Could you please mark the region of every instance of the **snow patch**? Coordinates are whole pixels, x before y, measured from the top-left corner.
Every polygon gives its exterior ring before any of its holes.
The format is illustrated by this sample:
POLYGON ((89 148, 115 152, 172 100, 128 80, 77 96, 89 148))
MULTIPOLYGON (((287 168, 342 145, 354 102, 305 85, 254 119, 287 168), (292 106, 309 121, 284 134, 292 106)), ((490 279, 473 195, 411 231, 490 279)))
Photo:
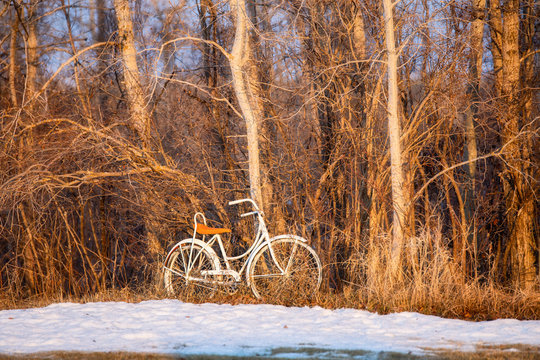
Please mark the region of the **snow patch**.
POLYGON ((436 350, 474 351, 477 347, 521 344, 540 347, 540 321, 499 320, 484 322, 474 322, 446 319, 409 312, 380 315, 360 310, 346 309, 330 310, 317 307, 292 308, 270 305, 247 305, 191 304, 175 300, 144 301, 137 304, 117 302, 76 304, 70 303, 54 304, 44 308, 0 311, 0 353, 15 354, 54 351, 120 351, 199 355, 302 357, 324 357, 328 352, 336 355, 361 354, 379 351, 421 354, 436 350))

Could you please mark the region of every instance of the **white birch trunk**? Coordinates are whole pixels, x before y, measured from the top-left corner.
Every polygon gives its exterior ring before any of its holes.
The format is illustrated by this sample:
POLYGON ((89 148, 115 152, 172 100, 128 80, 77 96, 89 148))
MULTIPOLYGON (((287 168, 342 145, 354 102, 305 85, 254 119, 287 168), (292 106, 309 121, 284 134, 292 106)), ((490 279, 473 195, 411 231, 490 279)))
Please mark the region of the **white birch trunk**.
POLYGON ((236 19, 236 28, 235 37, 230 59, 230 64, 233 81, 234 90, 246 124, 250 189, 251 198, 255 200, 262 210, 264 205, 262 196, 259 151, 258 130, 261 113, 259 107, 252 103, 258 99, 253 95, 252 91, 249 67, 250 55, 250 51, 248 31, 248 17, 245 0, 231 0, 231 9, 236 19))
POLYGON ((401 131, 398 110, 398 55, 395 47, 394 26, 391 0, 383 0, 383 1, 387 56, 388 76, 388 103, 387 107, 389 140, 390 144, 391 176, 391 182, 393 209, 393 236, 391 252, 391 272, 397 275, 401 258, 401 253, 404 240, 405 215, 406 207, 403 189, 403 174, 402 153, 400 141, 401 131))

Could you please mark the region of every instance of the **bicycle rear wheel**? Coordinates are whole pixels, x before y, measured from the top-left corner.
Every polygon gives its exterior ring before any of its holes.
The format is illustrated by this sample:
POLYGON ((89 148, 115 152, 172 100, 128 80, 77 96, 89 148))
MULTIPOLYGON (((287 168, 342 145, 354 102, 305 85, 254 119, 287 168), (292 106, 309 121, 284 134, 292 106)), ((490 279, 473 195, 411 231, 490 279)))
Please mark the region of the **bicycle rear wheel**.
POLYGON ((169 296, 189 298, 203 298, 212 296, 217 288, 212 275, 208 275, 206 271, 218 270, 219 266, 219 261, 213 250, 204 248, 198 244, 188 241, 180 243, 170 255, 165 265, 164 274, 164 286, 169 296))
POLYGON ((291 238, 282 238, 273 241, 268 245, 263 246, 254 257, 247 275, 252 291, 256 297, 268 300, 277 298, 286 299, 309 298, 319 289, 322 278, 322 267, 319 258, 313 249, 301 241, 291 238))

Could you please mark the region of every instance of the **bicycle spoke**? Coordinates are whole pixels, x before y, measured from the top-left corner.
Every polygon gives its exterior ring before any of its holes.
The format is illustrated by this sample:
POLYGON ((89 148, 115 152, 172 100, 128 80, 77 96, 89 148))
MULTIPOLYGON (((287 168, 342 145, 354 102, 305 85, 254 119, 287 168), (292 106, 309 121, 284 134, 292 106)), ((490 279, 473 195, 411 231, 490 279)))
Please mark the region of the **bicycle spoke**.
POLYGON ((169 295, 190 297, 194 296, 199 297, 207 297, 212 295, 216 287, 213 277, 205 274, 208 271, 216 270, 214 259, 207 250, 196 244, 188 242, 180 245, 176 251, 172 253, 165 267, 165 272, 164 277, 165 287, 169 295))
POLYGON ((293 245, 293 249, 289 258, 286 269, 284 271, 286 275, 290 267, 296 252, 297 246, 298 246, 296 242, 293 245))
POLYGON ((186 276, 182 273, 173 269, 165 267, 164 269, 169 271, 176 275, 180 276, 181 277, 186 278, 186 276))
POLYGON ((283 238, 275 241, 261 250, 255 257, 251 266, 249 275, 253 292, 257 297, 261 297, 272 300, 281 298, 295 298, 307 296, 311 296, 319 287, 321 279, 321 269, 320 262, 316 254, 309 246, 294 239, 288 238, 283 238))

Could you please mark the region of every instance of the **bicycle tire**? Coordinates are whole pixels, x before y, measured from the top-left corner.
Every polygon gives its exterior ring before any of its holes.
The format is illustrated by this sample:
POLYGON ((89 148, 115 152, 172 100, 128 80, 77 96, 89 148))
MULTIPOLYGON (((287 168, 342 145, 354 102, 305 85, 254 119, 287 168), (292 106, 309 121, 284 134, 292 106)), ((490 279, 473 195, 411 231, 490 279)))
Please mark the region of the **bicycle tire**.
POLYGON ((219 270, 219 261, 212 249, 205 248, 198 244, 189 240, 178 244, 176 249, 172 251, 165 265, 164 274, 164 286, 168 295, 173 297, 194 298, 200 298, 211 297, 214 293, 216 289, 216 285, 212 281, 212 277, 200 273, 205 270, 219 270), (188 278, 186 273, 189 268, 189 258, 190 252, 192 257, 192 267, 188 278))
POLYGON ((279 265, 278 267, 272 257, 270 249, 268 244, 264 245, 253 258, 247 274, 251 290, 256 297, 263 300, 310 298, 319 290, 322 279, 322 266, 319 257, 310 246, 299 240, 292 238, 279 238, 270 243, 275 258, 279 265), (285 270, 283 274, 279 268, 285 270))

